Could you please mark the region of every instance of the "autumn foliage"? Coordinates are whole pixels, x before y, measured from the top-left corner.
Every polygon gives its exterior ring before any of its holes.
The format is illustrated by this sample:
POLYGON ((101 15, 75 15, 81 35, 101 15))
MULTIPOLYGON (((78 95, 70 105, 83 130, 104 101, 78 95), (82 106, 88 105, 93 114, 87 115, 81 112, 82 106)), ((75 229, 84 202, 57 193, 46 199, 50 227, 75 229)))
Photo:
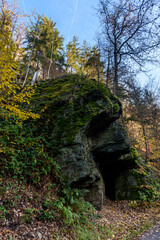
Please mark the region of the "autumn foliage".
POLYGON ((18 84, 17 76, 19 71, 19 64, 16 60, 17 50, 17 46, 15 40, 14 42, 13 30, 12 15, 13 13, 5 8, 5 4, 0 13, 0 103, 1 109, 0 107, 1 114, 6 116, 15 115, 21 120, 25 120, 30 117, 35 118, 39 116, 33 113, 29 110, 24 110, 22 106, 24 103, 28 104, 30 98, 34 92, 34 89, 28 86, 24 89, 22 89, 20 84, 18 84))

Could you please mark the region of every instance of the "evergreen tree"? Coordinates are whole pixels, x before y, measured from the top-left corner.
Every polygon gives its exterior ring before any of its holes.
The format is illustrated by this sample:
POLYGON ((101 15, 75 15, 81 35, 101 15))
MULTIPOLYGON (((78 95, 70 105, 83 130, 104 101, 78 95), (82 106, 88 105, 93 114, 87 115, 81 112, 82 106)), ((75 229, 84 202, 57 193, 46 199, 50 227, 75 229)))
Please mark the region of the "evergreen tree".
MULTIPOLYGON (((47 65, 48 71, 47 71, 49 75, 44 77, 49 77, 50 73, 50 69, 52 62, 62 65, 64 61, 63 60, 63 38, 64 37, 60 36, 60 32, 55 28, 56 24, 52 20, 47 18, 46 16, 42 16, 38 15, 36 22, 31 22, 31 24, 27 29, 26 37, 27 43, 27 54, 28 62, 28 67, 32 61, 32 66, 36 69, 34 70, 38 71, 40 67, 44 62, 48 62, 48 67, 47 65), (45 61, 48 60, 50 61, 45 61)), ((28 75, 28 71, 27 74, 25 75, 28 75)))
POLYGON ((74 36, 72 41, 69 42, 67 46, 67 72, 72 72, 70 73, 76 72, 80 72, 80 50, 78 40, 78 38, 74 36))
POLYGON ((83 44, 80 50, 81 51, 80 54, 80 69, 83 74, 88 75, 89 73, 89 68, 86 64, 88 60, 91 56, 92 55, 91 50, 91 49, 87 43, 85 39, 83 42, 83 44))
POLYGON ((92 79, 93 78, 97 79, 98 83, 100 82, 100 78, 102 78, 103 74, 104 64, 101 60, 101 56, 99 48, 96 46, 94 46, 91 51, 91 55, 86 64, 86 67, 89 67, 89 75, 92 79))

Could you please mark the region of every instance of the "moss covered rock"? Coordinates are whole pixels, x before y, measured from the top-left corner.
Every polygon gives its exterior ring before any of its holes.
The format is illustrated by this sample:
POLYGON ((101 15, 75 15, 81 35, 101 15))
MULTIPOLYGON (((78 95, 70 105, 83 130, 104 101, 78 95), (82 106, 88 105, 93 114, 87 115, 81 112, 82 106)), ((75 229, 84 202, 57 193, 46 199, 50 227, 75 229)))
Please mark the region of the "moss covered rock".
POLYGON ((41 120, 44 116, 46 122, 42 125, 47 125, 49 134, 52 133, 52 137, 56 139, 57 143, 61 145, 68 144, 75 142, 75 137, 80 128, 84 127, 87 122, 94 117, 101 113, 101 114, 105 115, 105 121, 108 120, 108 125, 114 120, 118 118, 120 114, 121 110, 121 105, 117 98, 111 94, 109 90, 102 83, 98 89, 97 83, 93 80, 86 79, 84 76, 74 75, 68 75, 57 79, 45 81, 39 84, 34 97, 32 100, 32 106, 37 112, 41 114, 41 120))
POLYGON ((50 154, 59 164, 63 173, 68 179, 70 186, 74 188, 87 189, 86 199, 92 203, 97 209, 101 209, 104 199, 105 194, 112 198, 128 198, 132 195, 128 192, 132 190, 132 184, 134 187, 137 183, 135 179, 133 180, 132 174, 128 175, 135 166, 136 152, 133 148, 130 155, 130 145, 127 133, 117 121, 122 111, 120 102, 109 90, 103 83, 98 86, 96 81, 87 79, 83 76, 75 75, 68 75, 57 79, 49 80, 39 83, 32 101, 32 108, 40 114, 41 118, 36 123, 39 129, 39 133, 44 137, 44 143, 47 150, 50 154), (127 191, 123 188, 128 183, 127 191))
MULTIPOLYGON (((154 173, 156 169, 153 167, 152 171, 151 169, 141 157, 137 157, 137 153, 136 156, 136 164, 134 168, 127 171, 122 175, 119 176, 116 183, 116 199, 121 200, 125 199, 134 200, 155 201, 153 200, 159 199, 160 195, 159 183, 159 179, 156 179, 155 175, 154 173)), ((130 154, 132 159, 133 157, 132 151, 130 154)), ((135 148, 134 151, 135 153, 135 148)))

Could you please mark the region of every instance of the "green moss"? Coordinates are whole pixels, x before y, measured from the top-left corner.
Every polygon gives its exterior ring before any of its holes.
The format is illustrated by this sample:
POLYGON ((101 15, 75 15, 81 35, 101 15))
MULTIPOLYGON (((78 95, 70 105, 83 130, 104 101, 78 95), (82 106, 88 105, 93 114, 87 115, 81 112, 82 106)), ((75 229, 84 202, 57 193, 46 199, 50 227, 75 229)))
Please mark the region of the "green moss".
POLYGON ((153 174, 149 168, 147 166, 144 160, 139 157, 137 160, 139 168, 134 170, 132 173, 135 178, 136 178, 137 182, 137 186, 135 190, 136 190, 139 195, 139 199, 142 200, 149 201, 153 200, 158 199, 160 198, 159 189, 159 185, 156 180, 153 174))
POLYGON ((130 151, 132 158, 136 160, 138 157, 139 156, 137 150, 133 147, 132 146, 130 151))
POLYGON ((118 182, 121 183, 120 187, 121 191, 117 191, 116 199, 122 200, 123 199, 138 200, 149 201, 153 201, 159 199, 160 199, 159 186, 159 180, 155 177, 155 173, 146 163, 141 157, 138 157, 138 154, 135 148, 131 148, 131 153, 132 159, 136 159, 135 164, 136 162, 136 165, 134 169, 126 173, 126 175, 123 174, 120 178, 118 182))
POLYGON ((113 107, 113 109, 114 113, 120 112, 119 111, 120 107, 118 103, 115 103, 113 107))
POLYGON ((114 115, 113 109, 113 105, 116 113, 119 109, 120 105, 118 101, 110 92, 108 88, 102 83, 99 87, 95 81, 88 79, 83 76, 75 75, 68 75, 63 77, 56 79, 48 81, 43 81, 39 83, 34 96, 31 102, 33 108, 42 116, 38 123, 45 133, 44 134, 49 136, 53 139, 56 139, 58 146, 65 144, 69 144, 73 142, 76 134, 80 128, 84 127, 87 122, 93 117, 102 111, 112 111, 114 115))

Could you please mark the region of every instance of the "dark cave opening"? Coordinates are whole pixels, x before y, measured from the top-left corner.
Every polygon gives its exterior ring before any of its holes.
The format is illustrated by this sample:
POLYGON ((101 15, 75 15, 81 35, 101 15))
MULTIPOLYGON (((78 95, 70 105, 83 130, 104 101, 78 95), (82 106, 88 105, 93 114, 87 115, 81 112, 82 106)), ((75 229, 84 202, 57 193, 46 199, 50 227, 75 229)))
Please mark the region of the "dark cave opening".
POLYGON ((110 198, 111 200, 115 200, 115 187, 117 175, 115 168, 116 168, 116 163, 111 157, 107 156, 100 154, 102 155, 98 156, 99 157, 95 159, 101 160, 97 162, 97 165, 102 176, 105 186, 105 192, 106 196, 110 198))
POLYGON ((95 160, 98 168, 102 176, 105 186, 105 193, 106 197, 108 197, 112 200, 116 200, 116 184, 118 180, 118 177, 124 173, 124 172, 133 167, 133 164, 129 161, 118 161, 118 156, 115 154, 97 153, 93 156, 95 156, 95 160))

